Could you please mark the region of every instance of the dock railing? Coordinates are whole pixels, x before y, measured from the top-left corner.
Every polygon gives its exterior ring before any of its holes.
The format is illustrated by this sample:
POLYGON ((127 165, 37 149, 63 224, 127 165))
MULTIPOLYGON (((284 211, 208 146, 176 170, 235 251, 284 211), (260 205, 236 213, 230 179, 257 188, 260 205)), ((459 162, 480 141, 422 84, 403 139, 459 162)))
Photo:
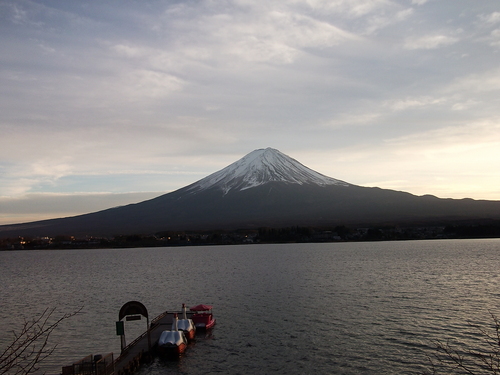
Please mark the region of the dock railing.
POLYGON ((114 373, 114 358, 113 353, 109 353, 96 362, 96 375, 110 375, 114 373))
POLYGON ((173 314, 166 311, 165 311, 153 319, 150 324, 150 329, 152 329, 157 325, 159 321, 165 317, 166 315, 171 314, 173 314))
POLYGON ((62 371, 62 375, 111 375, 114 371, 114 366, 113 353, 110 353, 104 356, 98 355, 89 355, 85 357, 79 361, 72 364, 72 365, 63 367, 62 371))
POLYGON ((147 336, 148 332, 147 331, 143 333, 133 341, 131 342, 123 348, 120 355, 117 359, 117 362, 120 358, 120 357, 125 355, 128 353, 129 349, 133 347, 146 336, 147 336))

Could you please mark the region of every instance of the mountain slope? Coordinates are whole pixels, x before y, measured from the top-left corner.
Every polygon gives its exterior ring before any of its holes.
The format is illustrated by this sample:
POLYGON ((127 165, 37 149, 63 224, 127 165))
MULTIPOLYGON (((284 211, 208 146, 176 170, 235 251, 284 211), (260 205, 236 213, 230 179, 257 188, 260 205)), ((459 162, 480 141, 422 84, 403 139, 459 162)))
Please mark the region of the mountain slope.
POLYGON ((254 151, 231 165, 192 184, 178 190, 144 202, 73 217, 0 227, 0 236, 25 235, 55 236, 59 234, 82 235, 109 235, 158 232, 168 230, 203 230, 295 226, 318 226, 351 225, 365 226, 385 224, 412 225, 442 225, 466 220, 470 221, 500 219, 500 201, 486 201, 442 199, 431 196, 420 197, 407 193, 384 189, 361 187, 325 176, 308 168, 276 150, 268 148, 254 151))

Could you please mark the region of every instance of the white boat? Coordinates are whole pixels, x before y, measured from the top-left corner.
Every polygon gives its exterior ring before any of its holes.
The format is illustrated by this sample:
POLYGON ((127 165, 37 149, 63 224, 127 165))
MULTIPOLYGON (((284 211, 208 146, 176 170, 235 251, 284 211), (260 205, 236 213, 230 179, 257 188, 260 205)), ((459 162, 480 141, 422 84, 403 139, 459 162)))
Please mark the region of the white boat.
POLYGON ((161 355, 170 356, 178 356, 184 353, 187 347, 187 339, 183 331, 179 331, 178 326, 178 318, 177 314, 174 314, 174 320, 173 318, 172 328, 170 331, 166 330, 162 332, 158 341, 158 350, 161 355))
POLYGON ((182 304, 183 314, 183 318, 178 320, 178 329, 183 331, 188 341, 192 341, 195 337, 196 329, 195 325, 192 319, 188 319, 187 316, 187 309, 185 304, 182 304))

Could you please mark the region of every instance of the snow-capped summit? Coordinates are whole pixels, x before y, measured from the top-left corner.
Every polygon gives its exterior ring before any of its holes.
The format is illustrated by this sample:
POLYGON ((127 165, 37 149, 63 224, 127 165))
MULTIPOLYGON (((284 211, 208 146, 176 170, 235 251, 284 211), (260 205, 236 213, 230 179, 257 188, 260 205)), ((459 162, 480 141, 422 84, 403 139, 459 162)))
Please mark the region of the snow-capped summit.
POLYGON ((332 185, 350 186, 346 182, 323 175, 305 166, 296 160, 272 148, 254 150, 242 158, 219 171, 212 174, 187 187, 189 192, 197 192, 212 188, 220 188, 225 195, 231 190, 235 190, 240 191, 261 185, 271 182, 284 182, 290 184, 313 184, 321 186, 332 185))

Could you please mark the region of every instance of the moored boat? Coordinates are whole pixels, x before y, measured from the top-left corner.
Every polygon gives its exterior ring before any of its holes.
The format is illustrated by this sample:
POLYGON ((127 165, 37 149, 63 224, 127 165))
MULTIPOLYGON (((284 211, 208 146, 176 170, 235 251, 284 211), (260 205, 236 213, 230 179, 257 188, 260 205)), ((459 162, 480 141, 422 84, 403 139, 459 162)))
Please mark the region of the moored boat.
POLYGON ((193 312, 192 319, 195 325, 196 329, 209 329, 214 326, 216 321, 212 313, 212 306, 208 305, 200 304, 201 305, 194 306, 189 309, 193 312))
POLYGON ((186 305, 182 303, 183 315, 182 319, 179 319, 177 325, 178 323, 178 329, 184 332, 185 335, 188 341, 192 341, 195 337, 196 329, 195 325, 192 319, 188 319, 187 316, 187 312, 186 305))
POLYGON ((176 313, 174 316, 171 331, 166 330, 162 332, 158 341, 158 349, 160 354, 166 356, 178 356, 184 353, 187 347, 187 339, 183 331, 179 331, 178 326, 178 317, 176 313))

